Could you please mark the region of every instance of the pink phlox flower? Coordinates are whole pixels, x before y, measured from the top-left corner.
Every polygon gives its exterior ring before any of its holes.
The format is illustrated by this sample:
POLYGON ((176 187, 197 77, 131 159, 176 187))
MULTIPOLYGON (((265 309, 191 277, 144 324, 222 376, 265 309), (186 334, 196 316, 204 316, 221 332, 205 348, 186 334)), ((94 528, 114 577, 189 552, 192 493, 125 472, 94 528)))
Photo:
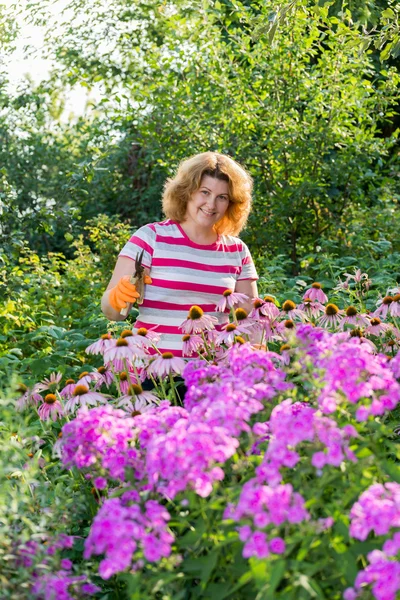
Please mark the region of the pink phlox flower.
POLYGON ((88 346, 85 351, 88 354, 99 354, 103 355, 106 350, 116 344, 116 340, 112 337, 110 333, 101 335, 100 339, 88 346))
POLYGON ((303 300, 310 299, 312 303, 313 302, 320 303, 324 304, 328 302, 328 298, 324 292, 322 290, 320 284, 316 283, 317 284, 312 284, 311 288, 310 288, 305 292, 303 296, 303 300))
POLYGON ((164 353, 151 360, 147 368, 147 374, 159 377, 165 377, 172 373, 178 374, 178 375, 182 373, 185 367, 185 359, 175 356, 170 352, 164 352, 164 353))
POLYGON ((304 498, 299 494, 294 492, 291 484, 280 485, 273 488, 259 483, 256 479, 251 479, 244 484, 236 507, 230 505, 224 514, 224 519, 231 519, 239 523, 244 520, 252 521, 252 527, 248 525, 240 528, 240 538, 246 542, 242 555, 246 557, 255 556, 262 558, 269 543, 269 551, 279 554, 285 552, 285 545, 281 538, 273 538, 268 540, 266 532, 257 531, 271 525, 280 526, 286 522, 293 523, 299 523, 311 517, 304 506, 304 498), (264 536, 253 536, 262 532, 264 536))
POLYGON ((353 506, 350 512, 351 523, 350 526, 350 535, 355 538, 364 541, 372 530, 377 535, 385 535, 389 532, 391 528, 396 528, 400 526, 400 484, 392 482, 384 484, 374 484, 361 494, 360 498, 353 506))
POLYGON ((153 438, 166 433, 171 430, 178 421, 182 420, 187 421, 189 417, 188 411, 180 407, 171 406, 169 401, 165 400, 160 402, 158 406, 153 407, 144 414, 136 416, 134 420, 136 434, 140 443, 141 448, 146 449, 153 438))
POLYGON ((104 502, 94 519, 88 537, 85 541, 84 558, 87 559, 96 554, 104 554, 105 558, 100 562, 99 573, 103 579, 108 579, 113 575, 119 572, 134 568, 138 565, 135 555, 136 550, 141 548, 147 561, 155 562, 164 557, 170 556, 171 551, 171 544, 175 539, 166 526, 171 516, 164 507, 154 500, 148 500, 143 507, 137 504, 125 505, 124 499, 118 498, 110 498, 104 502))
POLYGON ((101 469, 101 475, 105 477, 104 472, 111 478, 125 480, 125 468, 129 466, 139 473, 142 468, 138 452, 131 446, 136 438, 135 425, 135 420, 127 417, 125 412, 106 404, 89 410, 86 406, 79 409, 74 419, 64 425, 62 431, 62 442, 61 446, 62 462, 66 467, 75 466, 79 469, 91 468, 92 472, 97 469, 101 469))
POLYGON ((368 586, 372 585, 371 589, 373 597, 379 600, 396 600, 400 586, 400 564, 396 561, 391 560, 382 552, 378 550, 374 550, 368 554, 368 559, 370 563, 366 568, 358 573, 353 588, 349 588, 345 591, 344 596, 345 600, 352 600, 356 598, 361 594, 364 596, 368 586))
POLYGON ((200 497, 206 497, 210 495, 214 481, 221 481, 224 476, 223 470, 215 463, 223 463, 235 453, 239 443, 237 439, 228 435, 223 427, 212 427, 206 423, 189 420, 178 420, 169 432, 153 437, 147 445, 146 462, 146 470, 149 481, 160 494, 172 499, 180 492, 188 488, 193 489, 200 497))
POLYGON ((58 373, 52 372, 48 378, 44 378, 41 382, 34 385, 33 390, 34 393, 42 392, 46 390, 53 392, 58 389, 58 385, 62 379, 62 375, 59 371, 58 373))
POLYGON ((226 290, 223 294, 221 300, 216 304, 215 309, 216 312, 224 312, 228 309, 229 310, 239 303, 243 303, 248 302, 249 298, 246 294, 235 292, 231 290, 226 290))

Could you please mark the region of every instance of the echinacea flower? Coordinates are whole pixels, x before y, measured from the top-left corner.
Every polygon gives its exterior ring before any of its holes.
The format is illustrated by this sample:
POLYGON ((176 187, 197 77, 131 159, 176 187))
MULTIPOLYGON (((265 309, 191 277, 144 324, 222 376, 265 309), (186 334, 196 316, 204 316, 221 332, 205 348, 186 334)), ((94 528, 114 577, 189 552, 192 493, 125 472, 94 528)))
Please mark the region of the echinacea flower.
POLYGON ((365 332, 367 334, 376 335, 374 336, 379 336, 385 333, 390 327, 390 325, 382 322, 379 318, 380 317, 373 317, 370 321, 368 327, 366 327, 365 332))
POLYGON ((80 384, 81 385, 76 385, 73 395, 65 404, 65 411, 68 413, 72 413, 77 406, 88 406, 86 405, 96 406, 99 404, 103 404, 107 403, 107 397, 100 393, 95 391, 89 390, 88 386, 80 384))
POLYGON ((250 334, 250 326, 247 324, 239 323, 241 324, 229 323, 224 326, 220 332, 219 331, 217 342, 219 344, 223 343, 229 345, 233 344, 236 336, 240 336, 244 334, 250 334))
POLYGON ((83 372, 79 374, 76 385, 89 385, 93 381, 97 381, 100 377, 100 373, 97 371, 83 371, 83 372))
POLYGON ((234 307, 236 304, 245 302, 249 300, 249 297, 245 294, 239 293, 228 289, 223 292, 222 298, 215 307, 216 312, 225 312, 228 308, 229 310, 234 307))
POLYGON ((44 378, 41 382, 34 385, 33 390, 35 392, 40 392, 48 390, 53 393, 58 389, 58 385, 62 379, 62 375, 60 372, 56 373, 51 373, 49 378, 44 378))
POLYGON ((152 360, 147 368, 148 374, 154 375, 159 377, 163 377, 173 373, 180 375, 184 368, 186 363, 182 358, 176 357, 170 352, 165 352, 158 356, 152 360))
POLYGON ((322 327, 336 327, 340 322, 342 318, 343 311, 338 308, 334 303, 328 303, 325 308, 324 315, 319 318, 318 324, 322 327))
POLYGON ((105 366, 105 365, 98 367, 97 371, 100 375, 96 381, 94 388, 95 390, 99 389, 104 383, 108 388, 113 383, 114 379, 114 375, 109 365, 105 366))
POLYGON ((142 387, 137 384, 133 384, 128 390, 128 394, 120 397, 116 406, 124 410, 132 417, 142 414, 153 408, 159 403, 159 398, 149 391, 144 391, 142 387))
POLYGON ((201 307, 195 305, 190 308, 188 316, 186 320, 179 326, 183 331, 185 333, 199 333, 205 330, 209 330, 214 329, 214 325, 218 323, 218 319, 209 315, 204 314, 204 312, 201 307))
POLYGON ((369 320, 366 315, 360 314, 354 306, 350 306, 345 309, 345 315, 341 321, 340 325, 342 329, 348 324, 354 325, 358 327, 363 327, 369 325, 369 320))
POLYGON ((40 401, 41 403, 43 399, 41 395, 35 392, 34 389, 30 389, 24 384, 20 383, 17 388, 17 391, 22 394, 16 401, 16 410, 20 411, 24 409, 28 406, 37 406, 40 401))
POLYGON ((160 333, 158 333, 154 330, 159 326, 155 326, 150 329, 143 327, 138 328, 134 334, 133 340, 136 346, 143 349, 150 348, 154 347, 160 339, 160 333))
POLYGON ((76 384, 75 380, 70 378, 66 380, 64 388, 60 391, 60 396, 63 398, 72 396, 75 388, 76 384))
POLYGON ((302 319, 306 316, 304 312, 298 308, 297 308, 295 303, 291 300, 287 300, 283 303, 282 307, 282 311, 287 319, 292 319, 292 320, 296 318, 302 319))
POLYGON ((85 351, 88 354, 99 354, 103 355, 106 350, 114 345, 115 345, 116 340, 112 338, 111 333, 106 333, 101 336, 100 339, 88 346, 85 351))
POLYGON ((390 304, 389 308, 389 312, 392 317, 400 317, 400 294, 396 294, 393 298, 393 302, 390 304))
POLYGON ((64 416, 64 411, 62 406, 60 402, 55 394, 50 393, 45 396, 43 403, 39 408, 38 411, 39 418, 44 421, 47 421, 51 419, 54 421, 56 421, 58 417, 64 416))
POLYGON ((129 368, 131 367, 133 362, 136 362, 135 359, 144 357, 145 355, 143 351, 137 348, 134 350, 129 346, 128 341, 124 338, 119 338, 116 343, 116 345, 106 350, 104 354, 104 361, 107 366, 113 364, 115 370, 120 371, 124 370, 124 362, 125 360, 129 368))
POLYGON ((249 314, 249 318, 261 319, 264 317, 271 319, 275 319, 279 314, 279 310, 275 303, 275 300, 270 296, 266 296, 263 300, 259 298, 255 298, 253 301, 253 309, 249 314))
POLYGON ((381 299, 377 302, 378 308, 372 314, 372 316, 377 317, 384 319, 386 318, 390 306, 393 301, 393 297, 388 295, 381 299))
POLYGON ((182 352, 184 356, 190 356, 204 346, 204 342, 202 338, 198 335, 186 334, 182 336, 182 352))
POLYGON ((125 371, 121 371, 118 375, 118 382, 121 393, 123 395, 127 394, 130 386, 137 383, 137 379, 134 373, 125 371))
POLYGON ((321 284, 315 282, 310 286, 312 287, 308 289, 303 296, 304 301, 307 297, 308 298, 313 302, 315 301, 323 304, 327 302, 328 302, 328 298, 324 292, 323 293, 321 284))
POLYGON ((308 318, 317 318, 320 314, 324 312, 325 308, 319 301, 312 301, 310 297, 303 297, 303 303, 300 304, 298 308, 304 312, 308 318))

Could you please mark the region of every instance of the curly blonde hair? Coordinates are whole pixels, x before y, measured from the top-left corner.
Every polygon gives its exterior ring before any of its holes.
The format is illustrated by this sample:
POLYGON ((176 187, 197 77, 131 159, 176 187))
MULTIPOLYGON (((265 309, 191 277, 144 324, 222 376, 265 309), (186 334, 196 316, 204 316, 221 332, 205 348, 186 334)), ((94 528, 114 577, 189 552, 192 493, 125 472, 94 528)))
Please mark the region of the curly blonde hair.
POLYGON ((251 208, 253 181, 248 172, 234 160, 228 156, 214 152, 205 152, 191 157, 181 162, 174 178, 170 178, 166 181, 162 198, 163 211, 166 217, 178 222, 184 221, 188 202, 192 194, 200 188, 202 177, 207 175, 228 182, 229 196, 229 205, 223 218, 214 225, 215 231, 220 234, 236 235, 244 228, 251 208))

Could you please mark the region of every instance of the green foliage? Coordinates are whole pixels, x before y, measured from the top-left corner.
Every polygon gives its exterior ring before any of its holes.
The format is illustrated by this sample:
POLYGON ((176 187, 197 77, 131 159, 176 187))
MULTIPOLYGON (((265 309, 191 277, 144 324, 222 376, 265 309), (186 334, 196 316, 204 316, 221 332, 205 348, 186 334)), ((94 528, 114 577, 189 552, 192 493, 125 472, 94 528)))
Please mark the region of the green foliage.
POLYGON ((130 231, 127 226, 117 223, 115 219, 102 216, 87 224, 84 234, 68 240, 75 257, 68 260, 59 252, 40 256, 24 245, 18 248, 18 260, 12 261, 5 254, 0 255, 1 282, 1 294, 3 301, 0 307, 0 384, 8 381, 10 370, 23 376, 27 383, 34 382, 42 375, 53 370, 64 372, 72 367, 72 372, 79 372, 87 360, 83 353, 90 339, 96 339, 111 326, 100 312, 100 299, 111 274, 111 266, 114 262, 119 248, 125 243, 130 231))

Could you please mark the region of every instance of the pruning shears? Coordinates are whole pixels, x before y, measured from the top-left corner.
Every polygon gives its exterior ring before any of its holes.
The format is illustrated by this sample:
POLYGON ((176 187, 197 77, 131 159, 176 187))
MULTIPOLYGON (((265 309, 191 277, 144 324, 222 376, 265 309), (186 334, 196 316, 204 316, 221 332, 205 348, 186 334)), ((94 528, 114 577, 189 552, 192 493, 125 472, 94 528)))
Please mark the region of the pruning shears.
MULTIPOLYGON (((137 253, 135 261, 135 271, 131 276, 129 282, 134 285, 139 296, 135 302, 140 306, 143 302, 144 295, 145 277, 145 269, 142 264, 143 257, 144 253, 144 249, 139 253, 137 253)), ((126 316, 128 313, 128 307, 121 309, 120 314, 126 316)))

